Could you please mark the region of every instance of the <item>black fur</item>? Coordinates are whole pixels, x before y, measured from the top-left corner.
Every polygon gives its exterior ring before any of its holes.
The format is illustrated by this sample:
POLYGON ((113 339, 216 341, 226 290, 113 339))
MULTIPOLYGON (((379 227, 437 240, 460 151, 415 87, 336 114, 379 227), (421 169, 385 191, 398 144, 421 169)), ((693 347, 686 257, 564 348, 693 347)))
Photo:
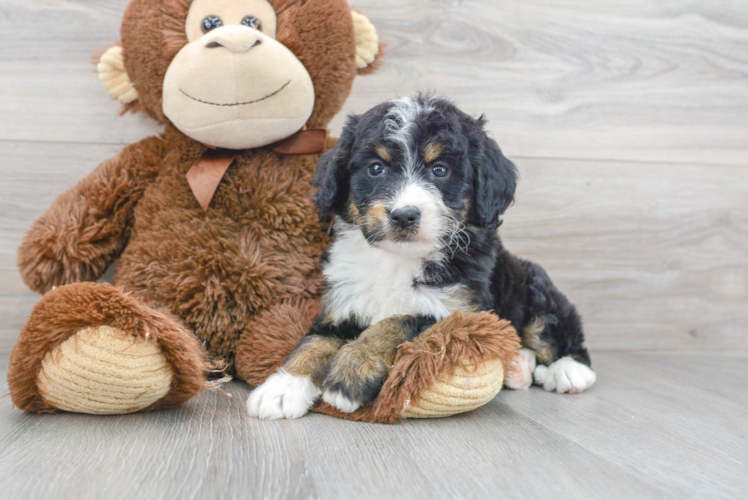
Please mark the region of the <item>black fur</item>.
POLYGON ((323 385, 323 389, 341 393, 348 399, 352 401, 360 401, 364 405, 373 402, 379 394, 386 378, 386 371, 383 371, 372 377, 367 378, 354 375, 340 380, 336 379, 329 374, 325 380, 323 385))
MULTIPOLYGON (((500 217, 513 201, 517 183, 517 175, 516 168, 508 159, 504 157, 497 143, 483 134, 476 147, 480 152, 471 154, 471 163, 476 171, 475 190, 475 211, 471 221, 476 225, 485 229, 497 229, 500 224, 500 217)), ((485 121, 481 117, 475 125, 479 127, 482 133, 485 121)))
MULTIPOLYGON (((459 236, 445 251, 449 258, 425 263, 424 279, 414 285, 442 287, 461 283, 470 291, 473 304, 477 310, 490 310, 514 324, 526 347, 536 349, 539 341, 552 354, 547 358, 538 358, 539 363, 548 364, 567 355, 589 366, 590 358, 585 346, 581 320, 575 308, 555 286, 540 266, 513 256, 504 249, 497 232, 501 223, 500 218, 513 201, 517 183, 517 172, 511 161, 504 157, 497 143, 485 134, 483 117, 476 119, 462 112, 449 101, 420 95, 413 99, 430 111, 419 116, 411 129, 411 149, 422 152, 428 143, 438 142, 444 149, 435 162, 448 166, 449 174, 444 180, 427 177, 433 165, 419 164, 425 182, 431 182, 439 191, 444 203, 464 226, 459 236), (535 340, 525 337, 525 327, 539 319, 546 326, 535 340)), ((403 146, 387 140, 386 117, 395 104, 388 102, 379 105, 362 115, 350 117, 335 148, 321 157, 315 181, 319 189, 315 201, 323 219, 333 214, 348 222, 353 222, 349 206, 353 205, 362 211, 392 193, 393 185, 408 160, 403 146), (369 164, 382 161, 375 148, 383 144, 393 155, 387 167, 392 172, 388 180, 376 179, 365 173, 369 164)), ((370 243, 377 243, 376 235, 365 234, 370 243)))
POLYGON ((315 319, 307 335, 315 335, 325 337, 336 337, 346 341, 354 339, 358 337, 363 332, 364 328, 352 321, 346 321, 342 323, 334 325, 325 319, 323 315, 315 319))
MULTIPOLYGON (((333 211, 341 211, 343 207, 348 194, 348 170, 347 166, 350 161, 349 155, 355 139, 353 135, 339 138, 336 147, 322 155, 318 161, 314 184, 319 188, 314 198, 316 206, 322 219, 327 219, 333 211)), ((359 120, 358 116, 352 115, 347 118, 346 128, 355 128, 359 120)))

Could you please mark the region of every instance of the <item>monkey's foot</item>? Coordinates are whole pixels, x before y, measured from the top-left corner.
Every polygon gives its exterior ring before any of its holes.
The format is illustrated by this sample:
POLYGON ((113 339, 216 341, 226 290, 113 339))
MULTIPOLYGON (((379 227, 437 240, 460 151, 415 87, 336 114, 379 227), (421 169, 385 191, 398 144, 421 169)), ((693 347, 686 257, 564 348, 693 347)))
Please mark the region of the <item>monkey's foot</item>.
POLYGON ((207 367, 204 349, 194 336, 181 326, 177 320, 144 306, 108 284, 80 283, 59 288, 48 293, 35 307, 11 354, 8 377, 12 398, 15 405, 24 411, 48 413, 62 411, 95 414, 119 414, 145 410, 172 408, 182 404, 204 387, 207 367))
POLYGON ((117 414, 133 412, 147 408, 168 394, 173 382, 173 373, 170 365, 157 344, 151 339, 133 336, 121 330, 107 326, 85 328, 79 331, 45 355, 37 380, 40 396, 48 403, 58 409, 71 412, 102 414, 117 414))

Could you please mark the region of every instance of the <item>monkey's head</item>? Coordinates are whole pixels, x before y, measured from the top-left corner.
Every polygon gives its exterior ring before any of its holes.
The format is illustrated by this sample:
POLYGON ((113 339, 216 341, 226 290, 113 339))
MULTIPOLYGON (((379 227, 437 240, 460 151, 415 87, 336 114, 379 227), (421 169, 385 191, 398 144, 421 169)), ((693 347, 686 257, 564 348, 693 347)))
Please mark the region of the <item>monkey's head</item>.
POLYGON ((376 31, 364 16, 351 12, 346 0, 132 0, 125 13, 121 31, 121 45, 108 50, 98 65, 100 77, 110 93, 124 104, 127 111, 142 110, 160 122, 170 122, 188 136, 207 145, 232 149, 245 149, 265 146, 290 136, 303 128, 324 128, 340 110, 350 91, 355 75, 374 69, 379 48, 376 31))

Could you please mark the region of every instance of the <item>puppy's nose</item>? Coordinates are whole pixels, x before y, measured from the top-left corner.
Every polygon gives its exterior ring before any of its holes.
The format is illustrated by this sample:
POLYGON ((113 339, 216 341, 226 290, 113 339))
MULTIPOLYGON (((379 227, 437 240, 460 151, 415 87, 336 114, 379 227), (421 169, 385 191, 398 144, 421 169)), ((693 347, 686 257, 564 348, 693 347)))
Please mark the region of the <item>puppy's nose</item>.
POLYGON ((241 53, 246 52, 262 43, 261 35, 255 30, 244 27, 236 26, 225 26, 211 31, 202 37, 202 42, 206 48, 225 48, 234 53, 241 53))
POLYGON ((415 207, 409 206, 394 210, 390 213, 389 217, 392 224, 399 229, 407 229, 413 227, 419 222, 421 215, 420 211, 415 207))

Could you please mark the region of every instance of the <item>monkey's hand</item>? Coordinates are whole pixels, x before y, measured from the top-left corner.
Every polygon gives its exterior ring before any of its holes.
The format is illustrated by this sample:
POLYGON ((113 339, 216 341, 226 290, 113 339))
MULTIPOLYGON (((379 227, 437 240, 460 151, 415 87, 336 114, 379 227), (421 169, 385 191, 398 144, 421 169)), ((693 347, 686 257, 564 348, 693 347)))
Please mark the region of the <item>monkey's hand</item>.
POLYGON ((24 281, 32 290, 43 293, 54 287, 79 281, 92 281, 102 276, 108 267, 124 248, 128 240, 133 218, 133 211, 147 184, 154 179, 162 160, 162 140, 152 137, 127 147, 116 156, 104 162, 85 178, 57 198, 45 214, 34 222, 24 238, 18 252, 18 266, 24 281))

